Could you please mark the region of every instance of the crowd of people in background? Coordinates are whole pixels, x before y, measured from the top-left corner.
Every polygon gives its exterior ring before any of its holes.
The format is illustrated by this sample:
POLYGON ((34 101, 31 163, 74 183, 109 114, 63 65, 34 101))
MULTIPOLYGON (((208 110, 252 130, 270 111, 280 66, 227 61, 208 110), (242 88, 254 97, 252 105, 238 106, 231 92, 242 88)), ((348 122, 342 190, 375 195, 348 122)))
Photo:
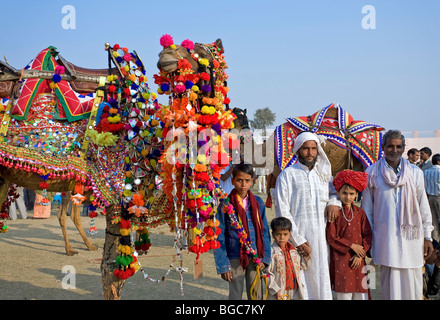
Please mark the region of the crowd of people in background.
MULTIPOLYGON (((11 220, 15 220, 20 217, 22 219, 46 219, 50 217, 53 209, 58 209, 61 205, 62 199, 68 197, 67 193, 57 192, 49 192, 43 195, 43 191, 39 190, 34 190, 21 187, 14 184, 18 196, 9 208, 9 217, 11 220), (27 212, 33 213, 30 216, 27 212)), ((80 216, 88 216, 88 206, 84 205, 80 216)), ((72 201, 69 201, 69 207, 68 205, 67 215, 70 215, 72 208, 72 201)))

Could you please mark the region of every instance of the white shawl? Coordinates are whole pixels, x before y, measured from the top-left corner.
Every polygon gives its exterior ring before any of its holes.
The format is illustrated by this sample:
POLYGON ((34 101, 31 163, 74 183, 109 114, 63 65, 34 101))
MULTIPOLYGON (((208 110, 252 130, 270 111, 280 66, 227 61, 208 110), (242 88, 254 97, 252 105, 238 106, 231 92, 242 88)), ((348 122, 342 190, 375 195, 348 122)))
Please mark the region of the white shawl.
POLYGON ((377 178, 380 173, 381 175, 388 186, 392 188, 402 188, 402 196, 399 217, 400 229, 403 237, 409 240, 418 239, 421 234, 421 226, 420 211, 417 199, 417 192, 415 188, 415 184, 410 169, 410 162, 402 157, 400 164, 401 170, 399 178, 394 171, 386 162, 386 158, 384 157, 377 161, 380 162, 375 166, 375 170, 372 171, 368 179, 370 188, 377 186, 377 178))

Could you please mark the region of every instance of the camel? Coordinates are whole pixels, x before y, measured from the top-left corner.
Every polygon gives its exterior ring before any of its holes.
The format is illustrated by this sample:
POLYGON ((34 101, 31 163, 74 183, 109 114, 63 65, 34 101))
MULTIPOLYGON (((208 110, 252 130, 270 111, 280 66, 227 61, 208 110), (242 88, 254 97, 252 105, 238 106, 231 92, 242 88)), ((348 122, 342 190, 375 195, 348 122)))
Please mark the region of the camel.
MULTIPOLYGON (((81 225, 79 206, 84 200, 95 207, 105 209, 107 226, 101 269, 105 299, 119 299, 126 277, 123 273, 132 269, 132 265, 119 265, 115 262, 122 239, 121 223, 133 218, 139 226, 146 217, 141 213, 135 217, 127 212, 127 207, 134 202, 140 206, 144 204, 154 205, 155 178, 160 136, 160 126, 154 115, 158 105, 146 82, 144 65, 135 51, 129 52, 127 48, 106 44, 104 49, 108 52, 109 69, 84 69, 67 62, 54 47, 45 48, 25 69, 18 70, 0 60, 0 96, 9 98, 9 103, 0 109, 1 124, 0 133, 3 137, 0 143, 0 176, 5 180, 0 191, 0 202, 5 199, 11 182, 29 189, 47 192, 70 192, 73 203, 71 217, 89 250, 98 249, 88 239, 81 225)), ((66 213, 69 199, 63 199, 58 217, 65 241, 66 255, 76 254, 69 242, 66 230, 66 213)))
POLYGON ((229 108, 229 103, 226 71, 227 67, 223 54, 224 50, 221 39, 209 44, 195 43, 187 39, 180 45, 175 45, 171 35, 163 35, 159 41, 164 48, 160 53, 157 65, 159 70, 158 74, 154 75, 155 82, 159 87, 158 93, 168 95, 170 103, 159 110, 159 117, 164 124, 164 131, 167 131, 167 140, 164 146, 164 155, 161 159, 163 180, 163 191, 168 200, 169 208, 175 215, 175 222, 172 226, 173 229, 184 230, 183 234, 188 234, 189 251, 195 253, 197 262, 202 253, 218 248, 220 244, 216 239, 220 231, 215 224, 215 215, 217 206, 226 195, 220 187, 219 180, 223 169, 229 165, 230 149, 224 145, 237 146, 236 136, 232 134, 221 143, 219 137, 223 131, 233 128, 234 115, 229 108))

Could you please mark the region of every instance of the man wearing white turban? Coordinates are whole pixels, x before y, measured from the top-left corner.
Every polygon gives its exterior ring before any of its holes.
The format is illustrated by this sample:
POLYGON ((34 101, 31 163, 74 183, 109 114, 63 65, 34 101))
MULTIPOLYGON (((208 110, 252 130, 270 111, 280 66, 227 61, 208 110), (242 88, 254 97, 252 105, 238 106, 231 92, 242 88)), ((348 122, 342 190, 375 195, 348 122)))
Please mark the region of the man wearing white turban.
POLYGON ((291 220, 292 224, 291 239, 294 245, 298 249, 299 253, 311 259, 308 269, 304 270, 306 299, 315 300, 327 300, 332 299, 331 286, 329 272, 329 249, 326 239, 325 230, 328 217, 332 221, 337 215, 341 204, 337 197, 336 191, 332 183, 331 165, 321 146, 321 141, 315 133, 305 132, 298 135, 295 141, 293 152, 298 156, 298 162, 289 167, 285 168, 277 178, 275 196, 277 201, 276 212, 277 217, 285 217, 291 220))

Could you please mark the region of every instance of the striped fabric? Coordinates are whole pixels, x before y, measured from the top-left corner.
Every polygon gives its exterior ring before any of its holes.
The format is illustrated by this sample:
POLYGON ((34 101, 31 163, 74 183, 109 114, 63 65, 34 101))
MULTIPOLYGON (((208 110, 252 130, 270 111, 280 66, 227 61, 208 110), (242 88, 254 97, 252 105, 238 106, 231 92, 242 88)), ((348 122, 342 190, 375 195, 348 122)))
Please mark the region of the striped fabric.
POLYGON ((440 165, 434 165, 434 166, 424 171, 425 183, 425 188, 428 195, 432 195, 436 196, 440 195, 440 165))
MULTIPOLYGON (((62 120, 66 119, 70 122, 76 121, 90 117, 90 112, 93 106, 94 94, 82 95, 74 91, 68 81, 62 80, 56 84, 54 91, 57 98, 57 112, 54 119, 62 120)), ((15 102, 13 106, 12 113, 13 118, 20 120, 26 120, 33 101, 35 97, 42 93, 47 93, 52 91, 49 85, 51 81, 49 80, 33 78, 23 80, 23 84, 21 88, 19 97, 15 102)), ((48 47, 40 52, 25 68, 25 69, 54 71, 58 63, 50 52, 55 47, 48 47)))
POLYGON ((356 120, 338 104, 331 104, 310 116, 305 116, 292 118, 288 118, 287 122, 276 128, 275 133, 275 153, 277 162, 281 170, 295 163, 297 159, 296 155, 292 152, 295 138, 300 133, 305 131, 315 133, 323 136, 329 141, 344 149, 350 148, 354 157, 355 157, 367 168, 383 156, 383 152, 381 148, 382 136, 381 132, 384 128, 375 124, 356 120), (331 108, 337 108, 337 119, 325 117, 326 113, 331 108))

